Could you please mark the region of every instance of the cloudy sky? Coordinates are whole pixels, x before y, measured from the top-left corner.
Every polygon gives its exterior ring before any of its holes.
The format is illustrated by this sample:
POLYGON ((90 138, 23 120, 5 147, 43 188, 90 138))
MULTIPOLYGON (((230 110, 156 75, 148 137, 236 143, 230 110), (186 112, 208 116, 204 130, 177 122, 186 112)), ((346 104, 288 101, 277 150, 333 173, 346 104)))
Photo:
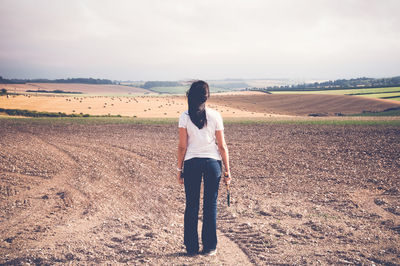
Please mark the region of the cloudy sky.
POLYGON ((394 0, 174 0, 0 0, 0 76, 7 78, 52 78, 83 77, 106 78, 120 80, 171 80, 191 78, 213 79, 236 78, 305 78, 330 79, 366 76, 373 77, 384 77, 400 75, 400 0, 394 0))

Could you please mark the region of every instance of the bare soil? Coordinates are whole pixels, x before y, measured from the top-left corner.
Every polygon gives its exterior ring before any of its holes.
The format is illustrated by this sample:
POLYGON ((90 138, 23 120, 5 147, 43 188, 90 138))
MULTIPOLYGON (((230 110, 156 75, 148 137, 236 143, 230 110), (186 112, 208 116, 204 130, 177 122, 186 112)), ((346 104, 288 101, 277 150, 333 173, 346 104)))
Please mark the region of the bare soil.
POLYGON ((227 207, 225 189, 221 183, 219 201, 218 228, 219 242, 216 257, 184 256, 183 232, 184 190, 175 181, 176 125, 131 125, 127 124, 87 125, 59 123, 50 124, 0 119, 0 264, 80 264, 117 263, 164 265, 213 264, 231 265, 268 264, 369 264, 394 265, 400 263, 400 128, 387 126, 275 125, 226 125, 226 136, 231 155, 233 179, 231 187, 232 205, 227 207))

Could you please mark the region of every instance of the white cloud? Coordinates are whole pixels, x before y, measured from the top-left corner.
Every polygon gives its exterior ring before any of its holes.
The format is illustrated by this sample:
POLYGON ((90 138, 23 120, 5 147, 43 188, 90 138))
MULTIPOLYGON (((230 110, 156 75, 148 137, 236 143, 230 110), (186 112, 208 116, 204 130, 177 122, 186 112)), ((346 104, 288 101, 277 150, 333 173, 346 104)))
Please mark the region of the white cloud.
POLYGON ((0 74, 7 77, 39 77, 96 76, 117 79, 177 79, 187 77, 220 78, 233 77, 301 77, 332 78, 361 76, 386 76, 397 75, 400 68, 400 54, 398 46, 400 42, 400 20, 397 13, 400 7, 400 2, 395 0, 340 0, 336 1, 322 0, 290 0, 274 1, 252 0, 247 1, 209 0, 204 1, 184 0, 113 1, 99 0, 85 1, 73 0, 67 1, 35 0, 2 0, 0 11, 0 74))

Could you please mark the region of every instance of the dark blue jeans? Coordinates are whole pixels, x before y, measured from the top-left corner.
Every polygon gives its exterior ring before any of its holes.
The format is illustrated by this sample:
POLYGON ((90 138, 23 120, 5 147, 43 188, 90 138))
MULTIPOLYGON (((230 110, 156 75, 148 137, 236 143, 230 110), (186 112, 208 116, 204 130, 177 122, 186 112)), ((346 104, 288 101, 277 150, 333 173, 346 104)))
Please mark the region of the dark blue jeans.
POLYGON ((188 252, 196 252, 199 250, 198 231, 198 219, 200 192, 202 177, 204 180, 203 211, 202 239, 203 250, 211 250, 216 248, 217 244, 216 226, 217 208, 217 201, 219 184, 222 170, 221 165, 221 161, 209 158, 193 158, 184 162, 184 182, 186 198, 186 206, 184 220, 184 243, 188 252))

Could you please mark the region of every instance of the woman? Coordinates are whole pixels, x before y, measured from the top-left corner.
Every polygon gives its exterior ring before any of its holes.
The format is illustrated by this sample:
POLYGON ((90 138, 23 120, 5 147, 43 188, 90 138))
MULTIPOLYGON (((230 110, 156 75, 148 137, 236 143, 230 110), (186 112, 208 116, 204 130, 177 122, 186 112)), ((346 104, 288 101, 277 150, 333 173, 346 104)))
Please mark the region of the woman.
POLYGON ((199 248, 198 234, 197 230, 201 181, 203 177, 204 183, 203 206, 203 219, 202 234, 203 254, 208 255, 215 255, 217 244, 216 225, 218 189, 222 171, 221 159, 222 159, 227 175, 224 180, 225 183, 230 183, 231 177, 230 173, 228 149, 224 137, 222 116, 216 111, 205 107, 205 103, 209 97, 209 87, 207 83, 201 80, 193 83, 187 93, 188 105, 188 110, 182 113, 179 120, 178 171, 177 179, 180 184, 184 184, 186 197, 186 206, 184 220, 184 242, 188 255, 198 254, 199 248))

